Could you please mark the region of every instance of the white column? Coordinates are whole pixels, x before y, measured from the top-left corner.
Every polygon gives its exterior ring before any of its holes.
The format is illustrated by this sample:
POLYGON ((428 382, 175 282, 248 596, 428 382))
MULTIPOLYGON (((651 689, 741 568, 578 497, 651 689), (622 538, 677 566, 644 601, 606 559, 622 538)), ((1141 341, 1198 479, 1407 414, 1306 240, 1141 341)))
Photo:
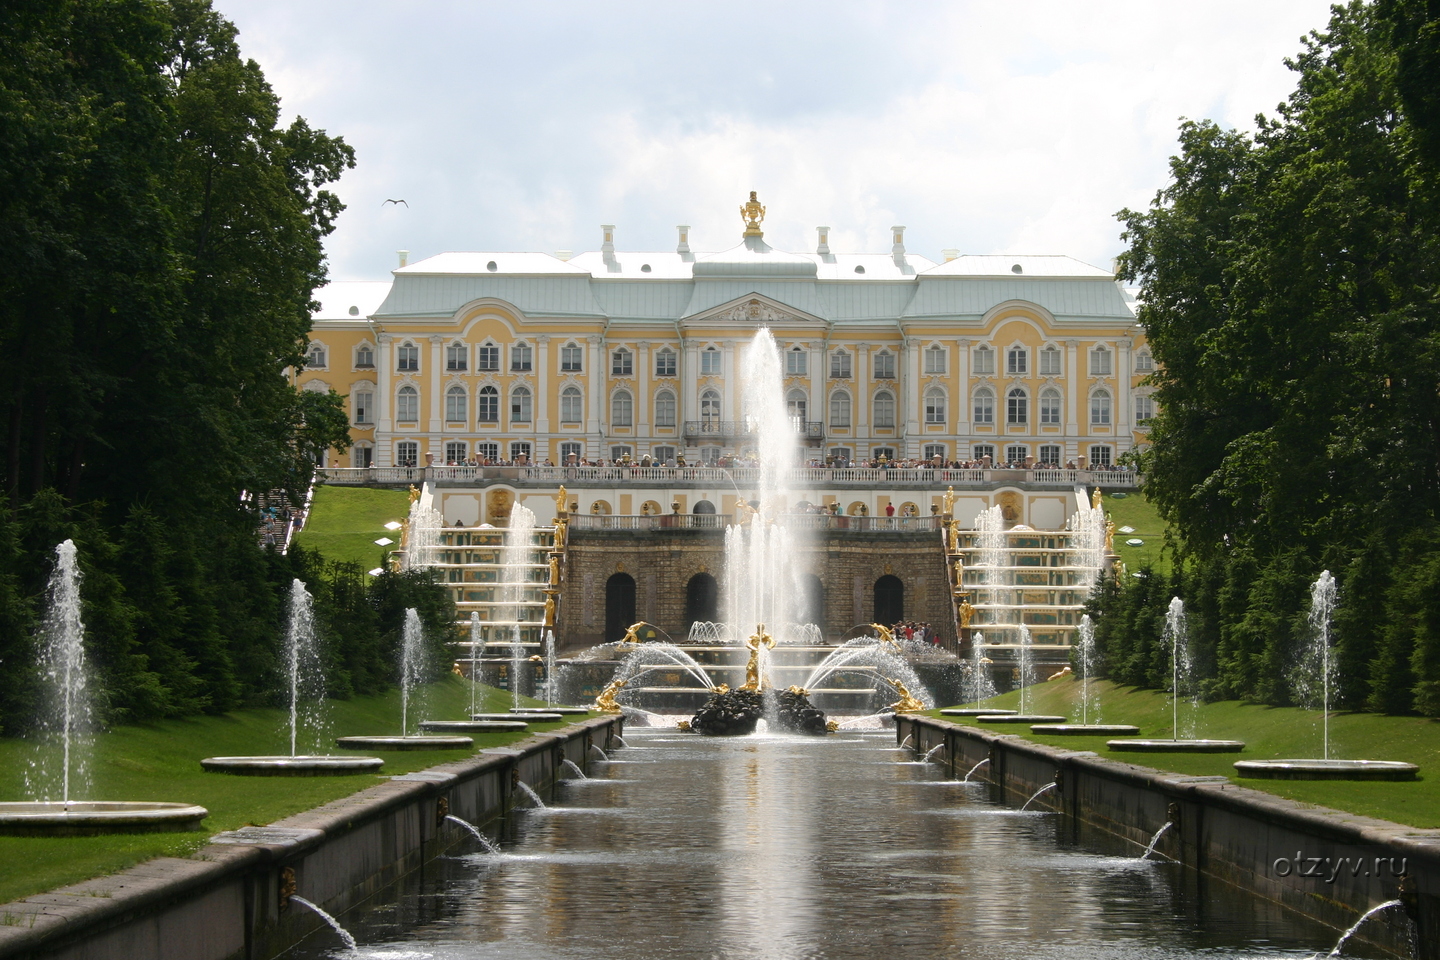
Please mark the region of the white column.
POLYGON ((966 444, 964 448, 957 447, 956 457, 960 459, 968 459, 968 440, 964 439, 972 433, 970 414, 972 410, 970 398, 970 340, 962 338, 957 341, 957 350, 954 367, 957 394, 952 398, 955 405, 955 415, 957 442, 966 444))
POLYGON ((920 373, 920 344, 916 339, 907 337, 903 343, 906 408, 905 412, 906 440, 904 456, 919 457, 922 435, 922 411, 920 393, 921 378, 920 373))
POLYGON ((856 458, 868 457, 868 452, 862 446, 862 442, 869 444, 869 381, 868 374, 870 344, 861 342, 856 348, 854 370, 854 414, 856 449, 856 458))
MULTIPOLYGON (((547 449, 550 430, 549 405, 551 387, 550 382, 550 368, 548 352, 549 336, 542 335, 536 337, 535 365, 536 363, 535 425, 537 433, 537 442, 544 442, 547 449)), ((536 449, 537 459, 542 462, 544 458, 536 449)))
POLYGON ((1066 445, 1066 460, 1077 456, 1080 440, 1079 426, 1081 413, 1080 409, 1083 381, 1086 371, 1082 368, 1078 340, 1065 340, 1065 373, 1067 392, 1066 445))
POLYGON ((682 396, 680 400, 682 407, 682 431, 684 421, 698 420, 698 372, 699 354, 698 345, 693 341, 682 341, 679 361, 681 365, 682 396))
POLYGON ((441 432, 443 425, 443 399, 442 392, 443 352, 444 336, 436 334, 429 337, 430 355, 429 396, 427 406, 429 415, 428 420, 432 443, 430 452, 435 452, 433 448, 435 439, 441 432))
POLYGON ((375 449, 374 462, 380 466, 392 466, 393 424, 391 417, 393 381, 393 352, 391 346, 394 337, 388 333, 379 333, 377 337, 377 373, 375 449))
POLYGON ((740 401, 739 394, 735 387, 739 374, 735 357, 735 342, 731 340, 722 344, 722 391, 722 408, 725 412, 724 419, 735 421, 741 419, 738 405, 740 401))
POLYGON ((640 453, 638 441, 651 439, 649 415, 651 408, 649 393, 651 350, 651 344, 645 341, 639 341, 636 348, 636 368, 635 427, 635 437, 637 444, 635 453, 637 460, 640 453))
POLYGON ((608 416, 608 412, 603 410, 604 394, 603 389, 607 373, 604 364, 604 338, 600 336, 589 336, 587 340, 589 351, 587 370, 588 384, 590 388, 586 427, 589 450, 589 457, 594 458, 600 456, 602 442, 601 433, 602 425, 608 416))
MULTIPOLYGON (((810 408, 806 416, 809 421, 824 423, 828 420, 828 402, 825 389, 825 376, 826 344, 822 341, 811 341, 809 353, 810 371, 810 408)), ((823 443, 820 453, 822 460, 824 455, 823 443)))
POLYGON ((1115 345, 1115 358, 1116 407, 1115 414, 1116 448, 1117 454, 1129 449, 1133 442, 1133 404, 1131 382, 1131 341, 1122 338, 1115 345))

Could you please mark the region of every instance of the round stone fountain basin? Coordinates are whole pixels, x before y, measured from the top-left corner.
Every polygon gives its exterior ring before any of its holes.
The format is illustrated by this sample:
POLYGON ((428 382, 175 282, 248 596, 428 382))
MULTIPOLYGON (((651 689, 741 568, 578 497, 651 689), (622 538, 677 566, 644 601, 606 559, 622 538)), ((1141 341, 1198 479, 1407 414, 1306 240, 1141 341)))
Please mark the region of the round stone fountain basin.
MULTIPOLYGON (((523 714, 523 721, 531 723, 558 722, 566 718, 559 712, 536 712, 523 714)), ((514 722, 520 715, 509 713, 480 713, 471 715, 471 719, 477 721, 514 722)))
POLYGON ((942 716, 963 716, 967 717, 986 716, 1000 716, 1018 714, 1017 710, 1011 710, 987 708, 946 708, 939 711, 942 716))
POLYGON ((206 808, 190 804, 167 802, 73 801, 68 804, 61 802, 0 802, 0 835, 62 836, 196 830, 209 812, 206 808))
POLYGON ((470 749, 475 744, 472 738, 465 736, 354 736, 338 738, 336 742, 339 747, 345 749, 407 751, 447 749, 470 749))
POLYGON ((1247 778, 1298 780, 1371 780, 1388 781, 1413 780, 1418 772, 1418 765, 1397 761, 1298 759, 1283 759, 1262 761, 1239 761, 1234 764, 1239 776, 1247 778))
POLYGON ((207 771, 254 776, 331 776, 346 775, 377 771, 385 762, 378 757, 327 756, 267 756, 211 757, 200 760, 201 767, 207 771))
POLYGON ((590 711, 588 707, 570 706, 554 706, 550 707, 529 707, 511 708, 510 713, 519 715, 542 714, 550 713, 568 716, 587 715, 590 711))
POLYGON ((990 724, 1054 724, 1063 723, 1068 718, 1058 715, 1038 715, 1013 713, 1011 714, 990 714, 978 715, 973 718, 976 722, 990 724))
POLYGON ((517 717, 513 719, 499 720, 440 721, 422 721, 420 725, 422 730, 432 733, 449 733, 460 734, 474 732, 511 732, 527 730, 529 724, 517 717))
POLYGON ((1122 724, 1036 724, 1031 726, 1031 732, 1037 734, 1063 736, 1131 736, 1139 734, 1140 730, 1138 726, 1122 724))
POLYGON ((1143 752, 1196 752, 1203 753, 1240 752, 1245 748, 1245 742, 1236 740, 1194 739, 1127 739, 1107 741, 1107 748, 1116 751, 1143 752))

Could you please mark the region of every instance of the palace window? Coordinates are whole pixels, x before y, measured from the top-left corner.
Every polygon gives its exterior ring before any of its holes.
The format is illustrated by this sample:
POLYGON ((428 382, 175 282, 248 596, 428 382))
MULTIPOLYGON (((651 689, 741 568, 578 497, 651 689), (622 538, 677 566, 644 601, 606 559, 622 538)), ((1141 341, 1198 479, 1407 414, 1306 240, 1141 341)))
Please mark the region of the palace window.
POLYGON ((415 467, 418 463, 418 443, 414 441, 399 441, 396 445, 396 461, 398 466, 407 467, 415 467))
POLYGON ((575 463, 578 463, 582 455, 583 448, 581 443, 577 442, 563 442, 559 445, 560 465, 570 465, 573 457, 575 463))
POLYGON ((397 370, 404 372, 414 372, 419 370, 419 349, 414 343, 407 341, 400 344, 397 349, 397 370))
POLYGON ((944 392, 933 387, 926 393, 924 401, 925 415, 925 423, 930 424, 944 424, 946 420, 946 398, 944 392))
POLYGON ((1040 351, 1039 372, 1041 376, 1060 376, 1062 369, 1060 350, 1053 346, 1047 346, 1040 351))
POLYGON ((973 421, 977 424, 994 424, 994 392, 986 386, 975 390, 973 408, 973 421))
POLYGON ((484 386, 479 392, 477 402, 477 420, 481 423, 499 423, 498 401, 499 397, 497 388, 493 386, 484 386))
POLYGON ((1022 463, 1029 457, 1029 451, 1027 446, 1023 445, 1008 445, 1005 449, 1005 453, 1006 461, 1010 463, 1022 463))
POLYGON ((873 404, 874 410, 874 418, 873 425, 877 428, 894 428, 896 413, 894 396, 887 391, 881 391, 875 395, 873 404))
POLYGON ((400 388, 397 394, 396 417, 397 421, 409 423, 418 422, 418 392, 414 387, 406 385, 400 388))
POLYGON ((490 442, 477 442, 475 448, 476 457, 483 462, 487 462, 492 463, 499 460, 499 447, 498 443, 490 442))
POLYGON ((612 367, 611 376, 628 377, 633 375, 633 355, 629 350, 622 348, 612 352, 612 367))
POLYGON ((973 373, 978 376, 995 374, 995 351, 987 345, 980 345, 973 351, 973 373))
POLYGON ((721 353, 713 346, 707 348, 701 352, 700 361, 700 374, 705 375, 718 375, 722 373, 721 353))
POLYGON ((581 372, 583 368, 583 352, 581 347, 574 343, 567 343, 561 349, 561 364, 560 368, 562 372, 581 372))
POLYGON ((662 464, 668 464, 676 459, 676 448, 672 446, 657 446, 652 448, 651 454, 652 460, 662 464))
POLYGON ((988 457, 993 462, 995 458, 995 446, 988 444, 974 444, 972 455, 974 460, 982 460, 988 457))
POLYGON ((676 399, 674 394, 668 390, 663 390, 656 394, 655 403, 655 427, 676 427, 676 399))
POLYGON ((1043 445, 1039 447, 1038 461, 1043 464, 1055 466, 1060 465, 1062 454, 1062 448, 1058 445, 1043 445))
POLYGON ((355 367, 359 369, 373 369, 375 364, 374 359, 374 352, 371 346, 367 344, 362 344, 357 349, 355 355, 355 367))
POLYGON ((1111 398, 1109 393, 1102 389, 1091 395, 1090 402, 1090 423, 1094 426, 1107 426, 1111 424, 1111 398))
POLYGON ((895 355, 883 350, 874 356, 874 377, 878 379, 895 379, 895 355))
POLYGON ((808 368, 807 352, 797 345, 786 352, 786 375, 791 376, 803 376, 807 374, 808 368))
POLYGON ((633 457, 633 448, 628 445, 612 445, 610 448, 610 459, 618 462, 627 457, 633 457))
POLYGON ((713 390, 707 390, 702 394, 700 404, 701 420, 708 422, 719 421, 721 417, 721 399, 719 393, 713 390))
POLYGON ((569 424, 577 424, 583 421, 583 397, 581 391, 574 386, 567 386, 561 393, 561 422, 569 424))
POLYGON ((510 419, 513 424, 530 423, 532 419, 532 398, 530 390, 522 385, 515 388, 511 395, 511 411, 510 419))
POLYGON ((850 379, 852 375, 852 359, 849 351, 839 350, 830 355, 830 379, 850 379))
POLYGON ((1102 445, 1097 445, 1089 447, 1089 459, 1091 467, 1098 466, 1108 466, 1112 464, 1112 450, 1110 446, 1102 445))
POLYGON ((830 426, 837 428, 847 428, 851 427, 852 404, 850 395, 844 391, 837 391, 830 396, 830 426))
POLYGON ((445 444, 445 458, 447 464, 456 464, 463 463, 467 457, 467 444, 463 441, 447 441, 445 444))
POLYGON ((1135 419, 1137 425, 1143 428, 1148 427, 1148 422, 1154 418, 1155 408, 1152 397, 1147 395, 1134 397, 1135 419))
POLYGON ((1153 358, 1148 349, 1142 349, 1135 354, 1134 366, 1137 373, 1147 373, 1153 371, 1153 358))
POLYGON ((515 441, 510 443, 510 457, 511 461, 517 461, 522 457, 529 461, 532 455, 531 451, 532 447, 531 443, 524 441, 515 441))
POLYGON ((1007 352, 1007 362, 1006 367, 1008 375, 1014 376, 1028 374, 1028 351, 1022 347, 1011 347, 1007 352))
POLYGON ((804 391, 796 389, 790 391, 786 396, 786 409, 787 415, 793 424, 802 425, 807 419, 808 398, 804 391))
POLYGON ((943 462, 947 459, 948 453, 947 445, 942 444, 926 444, 923 450, 923 455, 925 459, 930 460, 939 459, 943 462))
POLYGON ((462 372, 468 369, 468 349, 465 343, 453 343, 447 346, 446 355, 446 370, 453 372, 462 372))
POLYGON ((1028 396, 1024 390, 1018 387, 1010 390, 1007 394, 1007 425, 1023 425, 1028 423, 1028 396))
POLYGON ((622 390, 613 395, 611 403, 611 411, 610 426, 615 427, 629 427, 633 425, 633 399, 629 392, 622 390))
POLYGON ((1062 399, 1059 391, 1053 388, 1049 388, 1042 391, 1039 398, 1040 422, 1042 426, 1055 426, 1061 424, 1062 406, 1062 399))
POLYGON ((374 411, 374 395, 372 391, 368 389, 357 389, 352 398, 355 422, 357 424, 368 424, 373 423, 374 411))
POLYGON ((511 346, 511 364, 510 368, 512 372, 527 372, 532 370, 532 360, 533 354, 532 347, 526 343, 517 343, 511 346))
POLYGON ((351 449, 352 466, 359 468, 370 468, 374 462, 374 448, 367 442, 360 442, 353 445, 351 449))
POLYGON ((943 375, 946 371, 946 351, 941 346, 931 346, 924 351, 924 367, 926 375, 943 375))
POLYGON ((481 372, 498 372, 500 360, 500 347, 492 342, 487 342, 478 347, 477 370, 481 372))
POLYGON ((327 367, 327 352, 324 346, 319 343, 311 343, 306 358, 306 366, 310 368, 321 369, 327 367))
POLYGON ((677 354, 672 350, 665 348, 657 352, 655 356, 655 377, 675 377, 677 373, 677 354))
POLYGON ((877 460, 883 458, 887 460, 895 460, 895 452, 894 448, 886 447, 876 447, 872 449, 872 458, 877 460))
POLYGON ((446 409, 446 421, 453 423, 462 423, 467 421, 467 395, 465 389, 457 384, 447 390, 445 399, 446 409))
POLYGON ((1090 376, 1110 376, 1112 372, 1112 352, 1102 345, 1097 347, 1090 353, 1090 376))
POLYGON ((828 449, 827 458, 832 461, 847 463, 853 459, 853 449, 845 447, 836 447, 828 449))

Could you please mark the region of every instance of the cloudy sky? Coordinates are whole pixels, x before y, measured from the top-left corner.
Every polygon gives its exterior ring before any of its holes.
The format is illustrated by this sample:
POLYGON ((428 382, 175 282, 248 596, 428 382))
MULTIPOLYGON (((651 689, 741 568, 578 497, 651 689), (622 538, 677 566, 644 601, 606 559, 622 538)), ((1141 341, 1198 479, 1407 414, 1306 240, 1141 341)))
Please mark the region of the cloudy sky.
POLYGON ((888 253, 890 225, 907 225, 906 249, 937 259, 947 246, 969 253, 1065 253, 1102 266, 1121 250, 1115 211, 1147 204, 1164 181, 1179 117, 1206 118, 1247 129, 1291 91, 1294 78, 1282 62, 1298 50, 1301 35, 1326 23, 1325 0, 1046 0, 921 2, 507 3, 352 0, 214 0, 239 29, 242 51, 261 63, 288 111, 344 138, 357 149, 358 166, 336 188, 348 206, 328 244, 334 279, 384 279, 401 248, 414 260, 448 250, 596 250, 600 223, 615 223, 621 250, 674 249, 676 224, 690 224, 696 250, 721 250, 740 242, 739 205, 754 188, 769 209, 765 237, 778 248, 812 250, 817 225, 830 225, 832 249, 888 253))

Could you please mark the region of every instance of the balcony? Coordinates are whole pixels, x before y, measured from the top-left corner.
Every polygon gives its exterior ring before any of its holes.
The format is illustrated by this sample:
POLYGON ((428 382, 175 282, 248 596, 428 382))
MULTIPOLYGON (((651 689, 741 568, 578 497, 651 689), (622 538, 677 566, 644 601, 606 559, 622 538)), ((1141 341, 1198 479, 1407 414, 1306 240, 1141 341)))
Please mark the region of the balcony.
MULTIPOLYGON (((698 444, 719 441, 755 438, 757 431, 756 424, 749 420, 734 421, 706 419, 684 421, 684 435, 687 441, 698 444)), ((797 419, 790 422, 798 437, 808 441, 823 441, 824 437, 823 421, 801 421, 797 419)))

